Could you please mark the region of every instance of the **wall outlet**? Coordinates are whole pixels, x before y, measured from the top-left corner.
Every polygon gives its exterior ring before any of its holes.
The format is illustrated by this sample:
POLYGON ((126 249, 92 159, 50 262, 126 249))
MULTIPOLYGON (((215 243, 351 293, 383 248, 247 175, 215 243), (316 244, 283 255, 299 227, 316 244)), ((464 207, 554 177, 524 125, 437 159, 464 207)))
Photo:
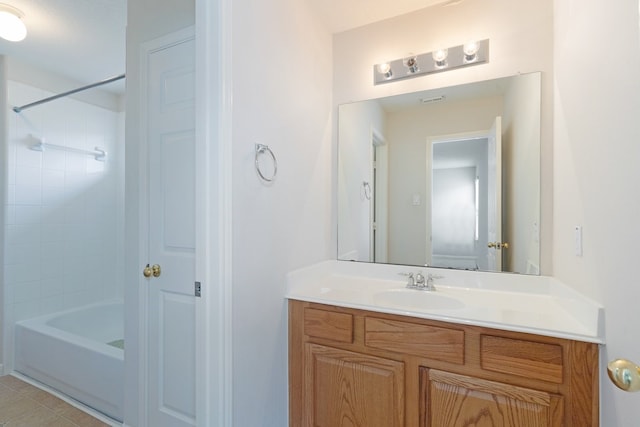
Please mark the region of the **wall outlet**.
POLYGON ((417 206, 421 205, 421 198, 420 194, 413 194, 412 200, 412 204, 415 206, 417 206))

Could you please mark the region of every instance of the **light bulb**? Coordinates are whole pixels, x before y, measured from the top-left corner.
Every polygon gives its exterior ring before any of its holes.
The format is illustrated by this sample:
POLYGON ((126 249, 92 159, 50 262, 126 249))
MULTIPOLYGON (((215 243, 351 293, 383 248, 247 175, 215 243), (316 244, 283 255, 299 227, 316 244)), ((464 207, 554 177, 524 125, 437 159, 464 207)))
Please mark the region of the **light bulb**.
POLYGON ((464 58, 465 62, 472 62, 476 60, 477 58, 477 53, 480 47, 479 43, 475 41, 472 41, 467 43, 463 46, 464 58))
POLYGON ((379 73, 383 75, 386 79, 389 79, 393 74, 391 70, 391 66, 389 62, 385 62, 377 65, 377 69, 379 73))
POLYGON ((417 59, 417 56, 413 55, 414 54, 409 54, 409 56, 405 57, 403 60, 403 65, 408 68, 408 73, 414 74, 415 73, 419 71, 419 67, 417 59))
POLYGON ((27 32, 25 25, 20 17, 21 15, 20 11, 6 4, 0 4, 0 37, 6 39, 6 40, 15 42, 23 40, 26 36, 27 32))
POLYGON ((442 68, 446 66, 447 65, 446 61, 448 54, 448 49, 440 49, 440 50, 433 51, 432 56, 435 62, 435 64, 437 68, 442 68))

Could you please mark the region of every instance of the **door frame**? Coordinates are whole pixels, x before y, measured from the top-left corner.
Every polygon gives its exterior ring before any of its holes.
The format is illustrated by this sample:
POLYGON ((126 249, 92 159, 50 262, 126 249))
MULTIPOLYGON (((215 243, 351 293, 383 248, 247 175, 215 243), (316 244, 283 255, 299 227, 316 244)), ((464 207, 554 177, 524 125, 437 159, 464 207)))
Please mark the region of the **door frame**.
POLYGON ((203 96, 196 96, 196 150, 203 155, 196 158, 196 176, 203 175, 204 179, 196 182, 196 228, 204 232, 197 233, 196 248, 196 278, 202 282, 202 297, 196 300, 196 365, 202 374, 196 377, 196 411, 197 425, 203 427, 211 425, 228 426, 232 425, 232 285, 232 120, 232 23, 232 0, 196 0, 196 93, 203 96))
POLYGON ((426 141, 426 184, 425 189, 426 193, 425 202, 425 213, 427 234, 425 237, 425 245, 426 249, 425 256, 425 265, 430 266, 432 263, 432 235, 431 231, 432 225, 433 180, 433 148, 434 144, 488 138, 490 130, 475 131, 429 136, 426 141))
POLYGON ((388 262, 388 149, 388 145, 385 137, 378 129, 372 126, 370 131, 371 135, 371 151, 370 155, 372 168, 370 175, 371 191, 370 208, 370 237, 369 242, 370 256, 369 260, 373 262, 380 262, 384 263, 388 262))

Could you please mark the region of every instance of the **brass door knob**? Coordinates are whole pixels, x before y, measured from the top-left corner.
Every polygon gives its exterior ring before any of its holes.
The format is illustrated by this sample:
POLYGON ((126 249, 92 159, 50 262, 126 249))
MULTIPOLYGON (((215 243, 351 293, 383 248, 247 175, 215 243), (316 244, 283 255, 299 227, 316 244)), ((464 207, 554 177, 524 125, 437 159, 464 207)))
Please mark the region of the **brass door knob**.
POLYGON ((152 265, 154 266, 150 266, 148 263, 145 268, 143 270, 143 276, 146 278, 150 278, 151 276, 155 277, 159 277, 161 274, 161 267, 157 264, 152 265))
POLYGON ((146 278, 148 278, 152 276, 153 272, 149 264, 147 264, 145 268, 143 270, 143 276, 146 278))
POLYGON ((608 375, 612 382, 619 388, 625 391, 632 392, 640 391, 640 368, 631 361, 624 359, 618 359, 608 363, 608 375))
POLYGON ((509 243, 505 242, 489 242, 487 245, 488 248, 494 248, 498 250, 503 249, 508 249, 509 247, 509 243))

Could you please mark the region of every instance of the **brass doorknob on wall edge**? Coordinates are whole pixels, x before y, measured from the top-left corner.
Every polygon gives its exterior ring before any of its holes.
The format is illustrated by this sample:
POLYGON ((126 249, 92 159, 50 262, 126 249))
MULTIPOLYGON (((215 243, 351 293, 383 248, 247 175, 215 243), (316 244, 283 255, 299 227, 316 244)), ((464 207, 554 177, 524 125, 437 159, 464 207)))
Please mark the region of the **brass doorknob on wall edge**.
POLYGON ((612 382, 619 388, 628 392, 635 392, 640 391, 640 368, 634 363, 625 359, 616 359, 616 360, 609 362, 607 366, 608 375, 612 382))
POLYGON ((509 247, 509 243, 505 242, 489 242, 487 245, 488 248, 494 248, 498 250, 503 249, 508 249, 509 247))

